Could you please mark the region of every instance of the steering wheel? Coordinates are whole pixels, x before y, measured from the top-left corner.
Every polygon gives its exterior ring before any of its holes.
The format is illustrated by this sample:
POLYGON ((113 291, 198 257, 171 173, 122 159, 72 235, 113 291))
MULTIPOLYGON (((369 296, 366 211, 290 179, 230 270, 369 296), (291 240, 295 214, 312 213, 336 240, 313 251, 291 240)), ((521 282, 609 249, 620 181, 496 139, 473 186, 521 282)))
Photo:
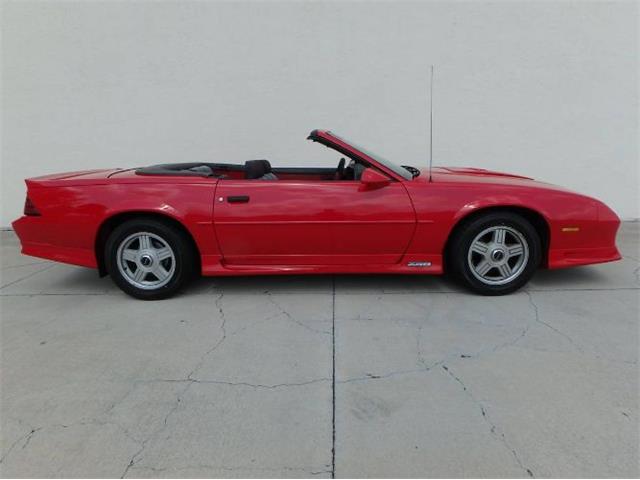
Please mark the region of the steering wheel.
POLYGON ((338 164, 336 171, 336 179, 340 179, 338 180, 344 179, 345 167, 345 162, 346 164, 345 158, 341 158, 338 164))

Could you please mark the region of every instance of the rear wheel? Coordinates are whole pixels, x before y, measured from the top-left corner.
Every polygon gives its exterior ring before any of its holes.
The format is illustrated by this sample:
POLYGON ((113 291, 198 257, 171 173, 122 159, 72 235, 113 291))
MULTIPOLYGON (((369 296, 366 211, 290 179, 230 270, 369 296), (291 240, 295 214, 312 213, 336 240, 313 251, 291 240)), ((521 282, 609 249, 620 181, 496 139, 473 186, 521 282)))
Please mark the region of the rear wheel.
POLYGON ((167 298, 177 292, 194 275, 194 253, 186 236, 181 232, 158 220, 141 218, 128 221, 117 227, 108 238, 105 249, 106 268, 116 284, 126 293, 136 298, 150 300, 167 298))
POLYGON ((497 212, 487 214, 472 220, 462 226, 453 240, 450 251, 449 263, 455 276, 466 286, 475 292, 485 295, 500 295, 510 293, 522 287, 532 276, 541 262, 541 243, 540 238, 534 227, 524 217, 508 212, 497 212))

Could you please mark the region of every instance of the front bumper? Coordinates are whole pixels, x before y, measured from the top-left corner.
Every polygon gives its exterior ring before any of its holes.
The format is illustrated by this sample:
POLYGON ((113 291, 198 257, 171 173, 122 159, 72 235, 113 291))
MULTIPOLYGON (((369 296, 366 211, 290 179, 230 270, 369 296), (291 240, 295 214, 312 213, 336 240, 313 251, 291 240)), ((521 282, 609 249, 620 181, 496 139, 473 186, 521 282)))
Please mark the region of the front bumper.
POLYGON ((548 262, 548 268, 552 269, 610 262, 620 260, 622 257, 616 246, 616 238, 620 225, 620 220, 616 214, 602 202, 597 201, 597 213, 595 219, 575 222, 579 228, 575 231, 562 227, 572 227, 574 222, 563 222, 555 226, 555 239, 549 251, 548 262))
POLYGON ((577 266, 611 262, 619 260, 622 258, 616 246, 589 248, 559 249, 549 250, 548 265, 548 269, 556 269, 577 266))

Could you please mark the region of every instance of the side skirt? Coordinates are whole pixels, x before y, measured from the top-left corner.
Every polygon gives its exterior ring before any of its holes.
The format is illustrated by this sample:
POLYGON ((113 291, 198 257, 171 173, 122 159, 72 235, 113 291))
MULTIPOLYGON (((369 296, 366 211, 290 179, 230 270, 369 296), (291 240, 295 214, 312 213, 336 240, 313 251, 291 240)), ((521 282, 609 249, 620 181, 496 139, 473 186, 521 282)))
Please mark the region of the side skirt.
POLYGON ((233 276, 307 274, 428 274, 435 275, 443 273, 442 260, 441 255, 407 255, 399 263, 379 265, 374 264, 356 265, 226 265, 223 259, 217 256, 202 256, 202 276, 233 276))

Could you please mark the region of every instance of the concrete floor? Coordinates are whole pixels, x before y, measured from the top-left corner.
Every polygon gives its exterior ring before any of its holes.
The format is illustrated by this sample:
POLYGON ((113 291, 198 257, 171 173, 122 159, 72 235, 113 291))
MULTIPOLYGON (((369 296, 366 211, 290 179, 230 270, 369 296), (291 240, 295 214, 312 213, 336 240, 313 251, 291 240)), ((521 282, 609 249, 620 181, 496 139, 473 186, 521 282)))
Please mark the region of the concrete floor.
POLYGON ((5 477, 306 477, 558 477, 639 477, 639 350, 640 223, 625 224, 618 240, 625 260, 611 264, 538 274, 525 291, 505 297, 487 298, 471 295, 437 277, 338 276, 202 279, 177 298, 160 302, 138 302, 119 292, 109 278, 99 279, 94 271, 21 257, 12 232, 1 233, 1 473, 5 477))

